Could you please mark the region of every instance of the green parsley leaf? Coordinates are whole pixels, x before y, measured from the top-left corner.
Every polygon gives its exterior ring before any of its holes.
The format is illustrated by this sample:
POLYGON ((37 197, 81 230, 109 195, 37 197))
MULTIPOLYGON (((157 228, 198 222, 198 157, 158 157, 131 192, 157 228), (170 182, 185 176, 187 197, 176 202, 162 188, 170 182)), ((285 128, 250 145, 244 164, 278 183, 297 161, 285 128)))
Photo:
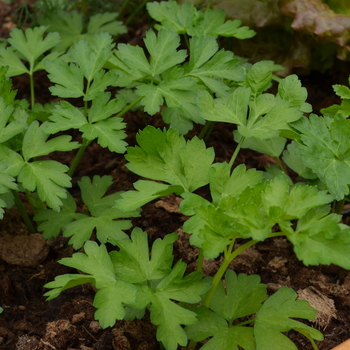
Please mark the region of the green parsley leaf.
POLYGON ((83 23, 84 21, 83 14, 75 11, 65 11, 60 10, 53 13, 47 13, 43 16, 39 17, 38 22, 42 25, 48 26, 48 32, 58 32, 62 38, 61 42, 54 47, 54 51, 64 51, 84 37, 86 40, 93 40, 94 33, 107 32, 112 35, 116 35, 125 33, 126 29, 122 22, 116 20, 118 16, 118 13, 107 13, 92 15, 89 20, 86 32, 84 34, 84 27, 83 23))
POLYGON ((82 193, 82 199, 87 206, 91 216, 80 214, 76 221, 66 224, 63 228, 63 235, 71 238, 69 242, 76 249, 80 249, 90 237, 95 228, 97 238, 101 243, 105 243, 109 242, 115 244, 120 240, 128 238, 123 231, 128 229, 133 226, 130 220, 116 220, 126 218, 135 217, 139 216, 139 211, 122 211, 112 207, 116 200, 120 199, 120 193, 116 193, 103 197, 109 187, 112 183, 112 177, 108 176, 100 177, 96 175, 92 181, 87 177, 83 177, 78 183, 82 193))
POLYGON ((9 42, 14 49, 20 53, 29 64, 29 71, 25 72, 31 74, 37 70, 38 70, 38 64, 36 64, 37 59, 44 53, 52 48, 60 41, 60 37, 58 33, 48 33, 44 39, 44 34, 47 28, 47 27, 42 26, 40 27, 34 27, 33 29, 29 28, 25 30, 25 32, 17 28, 15 28, 11 31, 10 36, 9 42))
POLYGON ((24 160, 28 161, 29 159, 45 155, 55 151, 68 151, 81 147, 77 142, 70 142, 71 136, 66 135, 62 135, 51 139, 47 141, 49 135, 43 133, 43 126, 39 126, 38 121, 34 121, 28 128, 28 129, 23 140, 23 144, 22 151, 24 160))
POLYGON ((57 237, 63 229, 63 228, 74 220, 78 220, 85 215, 76 212, 76 204, 74 199, 67 191, 67 197, 62 199, 63 204, 59 212, 49 209, 40 209, 34 217, 35 222, 40 222, 38 227, 38 231, 43 232, 43 236, 46 240, 52 237, 57 237))
POLYGON ((94 306, 98 309, 95 314, 95 318, 99 320, 103 328, 114 325, 117 319, 123 319, 125 315, 125 311, 124 304, 130 304, 134 302, 136 294, 136 289, 133 285, 118 279, 114 271, 113 264, 104 245, 98 246, 95 242, 89 241, 84 246, 85 253, 76 253, 70 258, 61 259, 59 262, 64 265, 75 268, 87 274, 87 276, 81 275, 65 275, 56 277, 54 281, 45 285, 46 288, 55 288, 44 295, 51 299, 56 297, 65 289, 70 288, 76 285, 92 282, 95 287, 99 290, 95 296, 94 301, 94 306))
POLYGON ((140 146, 129 147, 126 159, 130 162, 126 165, 130 170, 141 176, 155 180, 163 181, 173 185, 177 185, 182 186, 183 190, 187 192, 192 192, 196 189, 203 186, 209 182, 209 170, 214 158, 214 153, 211 148, 207 149, 203 141, 196 138, 186 142, 184 138, 176 130, 172 129, 162 131, 153 127, 149 126, 137 134, 137 141, 140 146), (196 154, 196 159, 193 158, 193 154, 196 154))
POLYGON ((15 120, 9 121, 14 111, 14 106, 6 103, 3 97, 0 97, 0 143, 4 143, 27 128, 27 124, 19 120, 15 120))
POLYGON ((193 18, 196 16, 197 12, 192 2, 186 2, 181 5, 174 1, 162 1, 160 2, 155 2, 147 3, 147 9, 150 16, 157 21, 162 23, 161 27, 160 25, 156 26, 157 30, 162 27, 177 33, 182 34, 186 33, 190 29, 193 24, 193 18))
POLYGON ((329 212, 329 206, 322 206, 311 210, 303 217, 299 220, 295 232, 291 227, 284 231, 288 239, 293 243, 295 252, 298 258, 306 265, 316 265, 321 264, 328 265, 332 263, 336 264, 346 269, 350 268, 349 250, 350 238, 348 226, 339 223, 341 216, 336 214, 327 215, 329 212))
POLYGON ((293 124, 293 127, 301 133, 299 145, 295 152, 298 158, 300 158, 308 168, 310 168, 327 187, 336 200, 340 200, 349 193, 350 160, 349 156, 350 148, 349 138, 350 128, 350 120, 338 116, 332 119, 311 115, 309 119, 305 117, 293 124))
POLYGON ((256 350, 262 350, 266 349, 277 350, 283 349, 290 350, 295 350, 296 348, 295 344, 282 333, 294 329, 301 329, 307 331, 315 340, 323 340, 323 335, 317 330, 291 318, 292 317, 307 319, 314 319, 316 315, 316 311, 309 305, 307 301, 301 300, 294 300, 297 298, 297 294, 291 289, 287 287, 282 287, 265 302, 257 314, 255 319, 254 334, 256 341, 256 350))
POLYGON ((182 186, 168 185, 152 181, 138 180, 133 185, 136 191, 128 191, 121 194, 121 199, 117 200, 114 207, 120 210, 125 211, 135 210, 141 207, 145 204, 155 199, 160 197, 169 195, 173 193, 180 194, 183 192, 182 186))
POLYGON ((259 311, 263 302, 267 299, 266 286, 260 283, 260 277, 256 275, 248 276, 244 274, 236 275, 235 271, 229 270, 225 274, 226 288, 221 282, 215 293, 210 306, 211 311, 204 307, 200 307, 195 311, 198 315, 198 322, 185 328, 187 334, 189 338, 199 341, 212 337, 204 346, 203 349, 213 349, 226 350, 233 349, 237 350, 241 347, 248 350, 254 350, 256 346, 252 327, 246 327, 238 325, 233 325, 233 321, 239 318, 249 316, 259 311))
POLYGON ((118 246, 120 247, 120 251, 114 251, 110 253, 111 258, 117 275, 125 281, 132 283, 142 283, 145 281, 157 280, 165 277, 171 270, 173 259, 173 243, 177 238, 177 234, 175 233, 168 235, 163 239, 157 239, 153 244, 151 252, 151 256, 148 250, 148 240, 147 233, 142 231, 140 228, 135 228, 131 235, 131 239, 129 239, 118 241, 118 246))
POLYGON ((21 182, 24 188, 32 192, 37 190, 39 197, 42 201, 46 201, 49 206, 56 211, 59 211, 63 203, 60 198, 66 198, 66 188, 71 187, 71 178, 65 173, 68 171, 68 167, 58 162, 50 160, 43 161, 36 161, 24 164, 18 176, 18 181, 21 182))

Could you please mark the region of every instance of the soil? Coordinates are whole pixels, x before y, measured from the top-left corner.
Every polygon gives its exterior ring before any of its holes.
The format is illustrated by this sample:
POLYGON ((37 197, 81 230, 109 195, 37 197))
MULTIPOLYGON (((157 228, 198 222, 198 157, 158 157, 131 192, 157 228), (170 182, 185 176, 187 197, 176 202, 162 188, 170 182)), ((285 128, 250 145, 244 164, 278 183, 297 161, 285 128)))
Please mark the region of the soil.
MULTIPOLYGON (((57 298, 47 302, 43 296, 45 292, 44 285, 59 275, 76 271, 57 263, 59 259, 73 255, 72 248, 62 236, 45 241, 40 234, 29 233, 16 208, 7 210, 0 228, 0 304, 5 310, 0 316, 0 350, 110 350, 160 350, 155 334, 155 328, 150 322, 147 315, 140 321, 117 321, 114 327, 103 329, 94 319, 93 299, 95 292, 91 286, 86 285, 67 290, 57 298)), ((317 343, 320 350, 328 350, 350 337, 350 272, 334 265, 305 267, 295 256, 291 244, 283 237, 259 243, 236 258, 231 267, 238 273, 259 274, 263 283, 267 284, 269 292, 273 293, 282 286, 292 287, 301 299, 306 299, 319 312, 316 321, 306 323, 324 332, 325 340, 317 343)), ((196 248, 189 245, 188 236, 181 229, 186 218, 178 210, 179 198, 174 195, 163 198, 145 205, 141 217, 133 219, 133 224, 148 232, 150 242, 169 233, 177 231, 180 239, 175 243, 175 260, 181 259, 188 264, 188 273, 194 270, 198 252, 196 248)), ((80 201, 77 181, 83 176, 112 175, 115 181, 110 191, 130 190, 138 177, 126 169, 124 155, 112 153, 93 142, 85 154, 74 176, 72 192, 79 205, 80 201)), ((347 65, 339 62, 334 69, 322 74, 315 72, 302 79, 309 92, 309 101, 314 107, 316 113, 322 108, 338 102, 334 97, 331 84, 342 83, 349 73, 347 65)), ((214 147, 217 161, 229 161, 235 146, 232 137, 233 129, 226 124, 217 123, 214 128, 207 145, 214 147)), ((276 164, 274 159, 245 149, 238 158, 237 165, 244 162, 248 166, 263 170, 266 165, 276 164)), ((129 112, 125 118, 128 145, 135 145, 135 134, 145 126, 140 112, 129 112)), ((13 10, 19 5, 19 1, 11 5, 0 2, 1 37, 7 37, 9 29, 13 26, 12 18, 13 10)), ((51 97, 47 89, 49 82, 42 73, 36 87, 38 102, 48 102, 51 97)), ((24 77, 17 77, 12 80, 20 98, 25 98, 29 92, 28 80, 24 77)), ((288 336, 296 343, 298 350, 312 350, 310 343, 296 332, 289 332, 288 336)), ((140 38, 145 30, 141 21, 139 27, 130 28, 129 34, 121 39, 126 42, 140 38)), ((69 165, 75 152, 56 152, 49 157, 69 165)), ((220 259, 204 262, 205 275, 213 275, 220 264, 220 259)), ((148 123, 157 127, 164 126, 159 116, 148 118, 148 123)), ((197 126, 191 133, 190 137, 201 130, 197 126)))

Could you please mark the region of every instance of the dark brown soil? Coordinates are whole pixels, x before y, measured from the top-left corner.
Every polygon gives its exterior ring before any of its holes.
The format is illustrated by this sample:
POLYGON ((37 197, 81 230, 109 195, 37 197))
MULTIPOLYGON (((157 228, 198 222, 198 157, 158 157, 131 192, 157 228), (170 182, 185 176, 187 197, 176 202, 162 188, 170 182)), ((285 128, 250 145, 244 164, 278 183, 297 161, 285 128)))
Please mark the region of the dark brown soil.
MULTIPOLYGON (((148 317, 138 321, 117 321, 115 326, 103 330, 94 319, 93 299, 95 292, 91 286, 87 285, 67 290, 59 297, 49 302, 45 301, 43 285, 52 280, 58 275, 76 272, 56 262, 60 259, 71 256, 73 252, 66 239, 61 237, 46 241, 38 234, 30 235, 16 208, 7 210, 0 228, 0 304, 5 310, 0 316, 0 349, 15 350, 153 350, 161 349, 155 337, 155 328, 149 321, 148 317)), ((259 274, 271 293, 283 286, 288 286, 298 292, 300 298, 308 300, 319 312, 316 322, 307 323, 322 331, 326 340, 318 343, 319 349, 328 350, 350 337, 350 272, 336 266, 326 266, 306 267, 296 259, 291 245, 283 238, 260 243, 241 254, 231 266, 238 273, 259 274)), ((188 271, 194 271, 198 250, 188 244, 188 236, 182 230, 183 221, 187 219, 178 212, 179 197, 170 196, 146 205, 140 218, 133 219, 133 224, 148 232, 151 241, 174 231, 179 232, 179 239, 175 244, 175 257, 188 263, 188 271)), ((124 156, 112 153, 94 143, 89 146, 74 177, 72 192, 79 204, 76 181, 83 176, 112 175, 115 181, 111 191, 129 190, 138 177, 126 169, 124 156)), ((331 87, 348 73, 346 66, 339 62, 338 69, 323 75, 316 73, 302 79, 309 92, 309 100, 315 111, 335 103, 331 87), (339 66, 346 67, 340 71, 339 66)), ((216 152, 217 161, 229 161, 235 146, 232 137, 232 130, 225 123, 215 125, 207 146, 213 146, 216 152)), ((244 162, 247 166, 262 169, 266 165, 274 164, 274 159, 245 149, 238 158, 238 163, 244 162)), ((125 117, 128 137, 126 141, 131 145, 135 144, 135 133, 144 127, 142 116, 137 113, 130 113, 125 117)), ((11 25, 12 7, 0 2, 1 36, 5 38, 11 25)), ((29 88, 25 77, 14 78, 14 86, 19 90, 18 97, 24 99, 29 88)), ((297 333, 290 332, 289 336, 294 340, 299 350, 312 350, 310 343, 297 333)), ((43 75, 41 86, 36 86, 39 102, 46 102, 50 96, 47 91, 47 81, 43 75)), ((205 262, 204 273, 213 276, 220 264, 220 259, 205 262)), ((74 153, 56 153, 51 157, 65 164, 71 163, 74 153)), ((162 121, 156 116, 148 119, 149 124, 162 127, 162 121)), ((191 134, 198 132, 201 128, 196 128, 191 134)))

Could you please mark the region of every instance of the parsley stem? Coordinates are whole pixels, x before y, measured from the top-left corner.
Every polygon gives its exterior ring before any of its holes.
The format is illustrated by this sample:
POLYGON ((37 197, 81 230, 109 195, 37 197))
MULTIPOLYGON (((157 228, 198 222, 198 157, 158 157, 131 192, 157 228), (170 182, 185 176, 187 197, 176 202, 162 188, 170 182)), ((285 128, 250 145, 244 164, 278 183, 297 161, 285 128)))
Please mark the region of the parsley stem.
POLYGON ((137 14, 146 4, 149 0, 145 0, 136 7, 138 8, 136 8, 125 22, 124 25, 127 27, 129 24, 137 14))
POLYGON ((122 4, 119 9, 118 17, 116 18, 121 19, 123 17, 125 10, 127 7, 130 1, 131 0, 124 0, 122 4))
POLYGON ((92 141, 88 140, 83 139, 82 145, 76 155, 67 173, 70 177, 72 177, 76 169, 76 168, 80 161, 86 149, 91 142, 92 141))
POLYGON ((334 213, 341 214, 342 213, 345 201, 345 199, 338 201, 334 201, 333 211, 334 213))
POLYGON ((35 103, 35 97, 34 84, 33 73, 28 75, 30 76, 30 87, 31 103, 31 109, 33 110, 35 103))
POLYGON ((237 146, 236 147, 236 148, 233 154, 229 163, 230 168, 232 168, 235 161, 240 150, 245 139, 245 137, 242 137, 237 146))
POLYGON ((145 97, 143 96, 141 96, 135 100, 127 106, 120 112, 114 117, 120 117, 122 116, 131 109, 139 102, 145 97))
POLYGON ((279 157, 275 157, 280 168, 283 172, 287 172, 286 171, 280 158, 279 157))
POLYGON ((26 211, 22 202, 19 196, 17 191, 13 190, 10 191, 12 192, 14 199, 14 201, 22 217, 30 232, 31 233, 35 233, 37 232, 33 225, 32 221, 31 220, 28 215, 27 211, 26 211))
POLYGON ((201 131, 198 136, 199 139, 203 139, 206 135, 206 134, 210 128, 211 124, 213 124, 213 122, 211 121, 207 121, 201 131))
POLYGON ((215 275, 212 281, 212 287, 207 293, 204 298, 203 303, 204 306, 209 307, 210 303, 211 300, 218 286, 222 279, 222 278, 231 262, 241 253, 248 248, 258 242, 257 240, 250 240, 242 245, 225 258, 219 269, 215 275))
POLYGON ((201 247, 199 250, 199 255, 198 255, 196 271, 201 272, 202 272, 203 266, 204 257, 203 250, 201 247))

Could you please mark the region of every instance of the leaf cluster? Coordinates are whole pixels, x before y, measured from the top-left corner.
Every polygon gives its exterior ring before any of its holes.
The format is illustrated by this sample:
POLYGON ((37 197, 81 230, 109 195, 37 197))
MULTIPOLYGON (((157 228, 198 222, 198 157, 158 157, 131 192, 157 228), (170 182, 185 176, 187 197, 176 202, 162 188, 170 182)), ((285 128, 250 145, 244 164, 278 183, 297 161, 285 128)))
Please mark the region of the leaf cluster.
POLYGON ((73 257, 60 260, 62 264, 75 268, 86 274, 56 276, 55 281, 48 283, 45 287, 53 289, 45 294, 50 299, 58 296, 63 290, 85 283, 92 283, 98 290, 94 299, 94 305, 97 309, 95 316, 103 328, 113 326, 116 320, 142 317, 146 309, 149 309, 152 323, 157 326, 157 339, 163 343, 167 350, 175 350, 180 345, 185 346, 187 342, 187 336, 181 325, 190 325, 196 322, 196 313, 179 305, 174 301, 192 304, 200 301, 201 297, 209 288, 209 283, 203 279, 200 272, 193 272, 185 276, 186 264, 180 261, 173 266, 172 243, 178 238, 175 233, 168 235, 163 239, 157 239, 153 244, 151 251, 149 251, 147 233, 136 227, 132 232, 131 237, 117 240, 116 244, 121 250, 108 253, 104 245, 99 246, 94 242, 88 241, 84 247, 85 253, 75 253, 73 257))

